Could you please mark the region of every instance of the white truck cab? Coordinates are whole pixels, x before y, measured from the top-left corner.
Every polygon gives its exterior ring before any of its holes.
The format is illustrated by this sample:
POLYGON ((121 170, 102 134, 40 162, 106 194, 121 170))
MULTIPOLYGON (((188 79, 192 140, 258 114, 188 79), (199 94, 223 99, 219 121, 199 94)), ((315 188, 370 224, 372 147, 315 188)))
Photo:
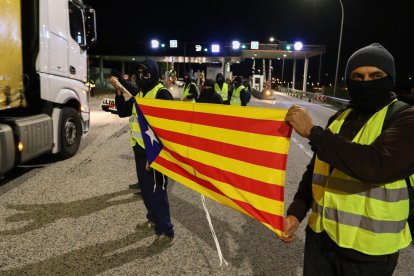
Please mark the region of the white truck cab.
POLYGON ((83 4, 82 0, 8 0, 0 2, 0 166, 0 178, 15 166, 46 153, 58 154, 63 158, 69 158, 77 152, 81 140, 89 131, 90 108, 89 103, 89 91, 86 85, 88 69, 87 64, 87 50, 96 40, 95 10, 83 4))

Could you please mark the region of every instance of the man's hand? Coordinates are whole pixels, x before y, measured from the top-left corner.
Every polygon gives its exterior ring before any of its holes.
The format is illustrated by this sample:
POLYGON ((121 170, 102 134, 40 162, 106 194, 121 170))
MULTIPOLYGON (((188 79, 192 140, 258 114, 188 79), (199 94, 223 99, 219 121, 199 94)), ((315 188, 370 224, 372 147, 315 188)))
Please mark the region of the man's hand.
POLYGON ((288 111, 285 118, 286 123, 287 123, 292 127, 293 127, 296 132, 303 137, 308 138, 309 138, 310 132, 310 131, 314 125, 313 124, 312 119, 310 115, 307 110, 300 106, 294 105, 288 110, 288 111))
POLYGON ((116 94, 119 95, 123 94, 122 93, 121 87, 122 87, 117 77, 113 76, 111 76, 110 81, 112 85, 116 90, 116 94))
POLYGON ((298 228, 300 223, 296 217, 289 215, 291 216, 287 216, 284 220, 284 228, 282 234, 282 236, 278 236, 279 239, 286 243, 290 243, 294 241, 295 237, 295 234, 298 228))

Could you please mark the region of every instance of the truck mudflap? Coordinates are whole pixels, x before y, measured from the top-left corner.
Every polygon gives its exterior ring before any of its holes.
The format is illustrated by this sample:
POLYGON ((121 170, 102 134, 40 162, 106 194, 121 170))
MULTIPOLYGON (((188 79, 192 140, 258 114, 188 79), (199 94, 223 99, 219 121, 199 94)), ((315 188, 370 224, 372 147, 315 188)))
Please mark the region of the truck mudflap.
POLYGON ((0 124, 0 179, 2 179, 5 173, 13 168, 15 161, 15 152, 16 148, 14 142, 13 131, 11 127, 5 124, 0 124))

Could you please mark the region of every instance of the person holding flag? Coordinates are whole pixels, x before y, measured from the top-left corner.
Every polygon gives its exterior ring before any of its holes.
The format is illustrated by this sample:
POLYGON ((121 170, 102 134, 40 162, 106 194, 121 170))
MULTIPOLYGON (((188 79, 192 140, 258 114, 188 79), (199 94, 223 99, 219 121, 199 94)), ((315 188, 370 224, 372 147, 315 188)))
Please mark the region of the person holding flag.
POLYGON ((287 210, 287 215, 284 221, 284 232, 279 238, 288 243, 293 241, 300 222, 306 217, 308 210, 311 210, 306 229, 303 275, 392 275, 397 265, 400 251, 411 244, 412 238, 407 220, 409 216, 410 197, 409 192, 414 175, 414 167, 412 142, 414 138, 414 109, 407 106, 402 109, 397 107, 399 102, 392 90, 395 84, 396 73, 394 59, 390 52, 377 42, 355 51, 348 60, 345 72, 345 78, 350 98, 349 105, 331 117, 325 129, 314 124, 311 116, 305 108, 294 105, 288 110, 285 120, 299 135, 308 139, 314 154, 300 182, 292 203, 287 210), (389 117, 393 110, 397 113, 389 117))
POLYGON ((138 64, 137 77, 138 94, 126 101, 122 93, 123 86, 114 79, 113 84, 116 89, 115 103, 120 117, 130 117, 131 139, 131 143, 134 153, 142 196, 147 212, 147 221, 136 226, 136 229, 144 232, 155 231, 156 237, 149 249, 157 251, 170 247, 174 241, 174 231, 170 216, 170 211, 167 190, 167 177, 161 173, 149 167, 144 141, 139 122, 140 118, 137 102, 138 98, 173 100, 171 93, 160 83, 158 66, 156 62, 150 59, 147 59, 138 64))

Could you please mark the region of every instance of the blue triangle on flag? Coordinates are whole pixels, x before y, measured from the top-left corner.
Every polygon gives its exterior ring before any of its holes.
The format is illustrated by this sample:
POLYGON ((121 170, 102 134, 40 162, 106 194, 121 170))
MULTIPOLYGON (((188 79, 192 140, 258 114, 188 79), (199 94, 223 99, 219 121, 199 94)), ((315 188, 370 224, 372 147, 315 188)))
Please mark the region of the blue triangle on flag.
POLYGON ((161 141, 158 137, 157 135, 152 129, 146 119, 135 99, 134 98, 134 102, 138 117, 138 121, 140 126, 141 132, 143 139, 146 151, 148 163, 150 164, 154 161, 161 151, 163 146, 163 145, 161 141))

